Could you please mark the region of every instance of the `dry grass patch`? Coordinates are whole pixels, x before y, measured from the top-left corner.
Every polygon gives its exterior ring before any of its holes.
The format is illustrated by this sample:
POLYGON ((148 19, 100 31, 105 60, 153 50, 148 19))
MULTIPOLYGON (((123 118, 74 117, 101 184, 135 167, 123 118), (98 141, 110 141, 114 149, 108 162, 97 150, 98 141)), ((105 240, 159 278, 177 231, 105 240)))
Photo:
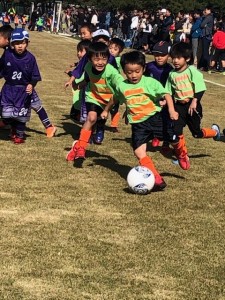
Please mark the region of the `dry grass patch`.
MULTIPOLYGON (((65 161, 65 156, 73 141, 79 134, 80 127, 68 119, 72 96, 69 90, 65 91, 63 84, 67 79, 64 70, 76 58, 75 45, 77 41, 43 33, 31 32, 30 50, 36 55, 40 68, 43 80, 36 88, 51 119, 58 128, 57 136, 51 140, 46 138, 42 124, 34 113, 28 127, 26 144, 18 146, 8 141, 8 131, 0 131, 1 163, 0 188, 1 255, 0 284, 0 299, 19 300, 67 299, 116 300, 128 299, 181 300, 225 300, 225 287, 224 248, 225 244, 224 221, 225 190, 224 186, 224 137, 220 143, 209 140, 196 140, 185 130, 191 161, 191 169, 187 172, 172 164, 170 159, 162 157, 158 150, 150 153, 169 186, 165 191, 144 196, 133 195, 128 192, 126 184, 127 173, 137 162, 132 153, 130 145, 130 127, 120 122, 120 134, 107 133, 104 142, 101 146, 91 145, 87 152, 87 158, 80 169, 65 161)), ((208 90, 203 99, 204 117, 202 126, 210 126, 215 121, 224 128, 224 89, 207 83, 208 90)), ((218 74, 212 74, 209 80, 221 82, 218 74)))

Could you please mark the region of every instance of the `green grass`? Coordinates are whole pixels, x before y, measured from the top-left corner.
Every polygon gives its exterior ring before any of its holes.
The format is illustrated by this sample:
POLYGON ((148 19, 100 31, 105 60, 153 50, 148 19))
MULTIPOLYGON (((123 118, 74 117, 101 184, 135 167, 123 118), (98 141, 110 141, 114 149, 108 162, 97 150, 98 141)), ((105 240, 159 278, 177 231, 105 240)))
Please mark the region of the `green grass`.
MULTIPOLYGON (((192 168, 188 171, 183 171, 161 155, 159 151, 149 152, 168 185, 165 191, 142 196, 129 193, 126 184, 126 176, 131 167, 138 165, 130 146, 130 127, 120 122, 120 134, 106 133, 106 138, 101 146, 91 145, 87 152, 87 157, 82 168, 78 168, 64 159, 73 141, 79 134, 79 127, 67 118, 72 100, 71 92, 64 89, 64 82, 68 79, 63 72, 76 57, 75 47, 76 41, 45 33, 31 32, 30 50, 36 55, 43 79, 38 85, 37 90, 51 119, 58 128, 57 136, 52 139, 47 139, 42 125, 34 112, 27 131, 27 139, 25 145, 15 145, 8 141, 8 131, 0 131, 1 162, 0 189, 0 219, 1 225, 0 250, 0 299, 19 300, 67 299, 120 300, 124 299, 183 300, 225 300, 225 294, 225 233, 224 228, 225 222, 224 141, 196 140, 185 130, 192 168)), ((202 124, 207 127, 216 122, 225 127, 224 116, 225 107, 224 96, 224 88, 207 84, 208 89, 203 100, 204 116, 202 124)), ((205 75, 208 80, 224 83, 224 78, 217 74, 205 75)))

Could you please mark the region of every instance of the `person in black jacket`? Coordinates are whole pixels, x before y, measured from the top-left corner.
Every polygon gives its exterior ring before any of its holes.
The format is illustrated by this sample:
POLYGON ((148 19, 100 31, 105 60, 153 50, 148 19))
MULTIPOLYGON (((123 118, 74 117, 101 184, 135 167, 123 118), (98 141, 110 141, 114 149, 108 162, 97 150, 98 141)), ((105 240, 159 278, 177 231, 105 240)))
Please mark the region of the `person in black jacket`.
POLYGON ((202 36, 201 40, 202 52, 200 60, 199 65, 198 67, 205 71, 208 71, 210 59, 210 54, 209 52, 210 44, 212 40, 213 32, 214 20, 213 15, 211 11, 211 6, 209 5, 205 7, 203 14, 204 14, 203 17, 200 27, 202 30, 202 36))
POLYGON ((162 13, 162 15, 160 15, 161 24, 160 25, 160 31, 159 38, 161 41, 165 41, 170 42, 170 34, 169 36, 170 27, 173 23, 173 20, 171 11, 168 7, 166 10, 165 17, 162 13))

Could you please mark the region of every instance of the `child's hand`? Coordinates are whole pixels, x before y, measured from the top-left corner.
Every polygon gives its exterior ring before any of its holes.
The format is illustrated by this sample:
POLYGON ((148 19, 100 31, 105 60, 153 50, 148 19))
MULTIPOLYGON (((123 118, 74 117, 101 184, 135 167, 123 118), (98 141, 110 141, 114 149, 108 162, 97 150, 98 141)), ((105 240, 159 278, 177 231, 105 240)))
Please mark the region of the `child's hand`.
POLYGON ((167 100, 161 100, 160 99, 159 104, 161 107, 165 106, 167 102, 165 101, 167 100))
POLYGON ((174 109, 173 111, 169 111, 170 119, 173 120, 178 120, 179 115, 174 109))
POLYGON ((197 109, 197 99, 193 98, 195 99, 192 99, 192 101, 189 107, 188 112, 192 117, 193 113, 193 112, 197 112, 196 107, 197 109))
POLYGON ((72 86, 72 82, 70 81, 69 81, 65 83, 65 88, 69 87, 67 86, 72 86))
POLYGON ((33 88, 34 87, 30 84, 28 84, 26 88, 26 93, 30 95, 31 93, 32 95, 33 88))
POLYGON ((101 118, 103 119, 107 119, 108 117, 108 112, 104 110, 101 114, 101 118))

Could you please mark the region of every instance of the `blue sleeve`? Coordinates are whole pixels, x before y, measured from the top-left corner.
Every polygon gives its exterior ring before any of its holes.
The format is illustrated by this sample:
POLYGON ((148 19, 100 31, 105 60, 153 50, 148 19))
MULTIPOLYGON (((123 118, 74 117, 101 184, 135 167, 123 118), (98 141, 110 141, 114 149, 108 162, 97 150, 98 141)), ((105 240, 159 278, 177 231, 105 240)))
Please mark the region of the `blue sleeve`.
POLYGON ((116 69, 118 70, 117 62, 116 61, 115 57, 110 54, 110 56, 108 62, 110 64, 116 69))
POLYGON ((79 62, 75 69, 72 72, 72 76, 73 76, 77 79, 78 79, 83 75, 85 66, 87 64, 88 60, 87 55, 84 55, 80 61, 79 62))

